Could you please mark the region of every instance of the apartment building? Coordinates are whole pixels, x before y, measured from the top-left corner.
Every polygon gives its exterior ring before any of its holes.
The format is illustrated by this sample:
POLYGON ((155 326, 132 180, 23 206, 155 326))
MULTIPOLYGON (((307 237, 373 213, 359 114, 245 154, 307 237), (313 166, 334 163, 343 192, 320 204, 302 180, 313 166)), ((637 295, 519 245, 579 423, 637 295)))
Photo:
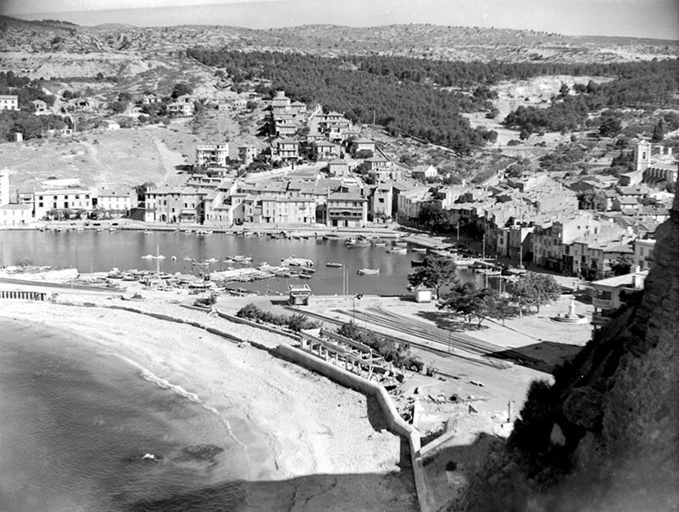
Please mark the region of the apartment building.
POLYGON ((564 267, 563 252, 564 245, 570 245, 577 238, 599 232, 599 222, 594 219, 591 213, 585 211, 570 214, 570 216, 562 219, 561 216, 540 216, 534 220, 535 228, 532 235, 532 250, 534 262, 543 267, 558 271, 562 271, 564 267))
POLYGON ((225 143, 223 144, 198 144, 196 150, 196 165, 204 167, 219 167, 223 168, 226 167, 229 156, 229 145, 225 143))
POLYGON ((364 227, 367 222, 367 207, 368 199, 357 193, 336 192, 328 195, 327 202, 327 222, 328 226, 337 227, 364 227))

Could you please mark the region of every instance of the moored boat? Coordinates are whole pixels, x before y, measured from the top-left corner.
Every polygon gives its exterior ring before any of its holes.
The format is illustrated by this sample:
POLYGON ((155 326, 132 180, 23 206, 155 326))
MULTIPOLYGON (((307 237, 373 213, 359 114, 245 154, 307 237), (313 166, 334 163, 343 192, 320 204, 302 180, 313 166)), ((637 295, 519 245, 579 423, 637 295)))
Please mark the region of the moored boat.
POLYGON ((374 275, 379 274, 379 268, 375 269, 367 268, 362 268, 364 269, 360 269, 356 272, 360 275, 374 275))
POLYGON ((407 249, 404 247, 393 247, 387 250, 388 253, 396 254, 399 254, 404 255, 402 254, 407 254, 407 249))
POLYGON ((343 266, 343 264, 338 262, 327 262, 326 265, 327 267, 331 267, 338 268, 343 266))

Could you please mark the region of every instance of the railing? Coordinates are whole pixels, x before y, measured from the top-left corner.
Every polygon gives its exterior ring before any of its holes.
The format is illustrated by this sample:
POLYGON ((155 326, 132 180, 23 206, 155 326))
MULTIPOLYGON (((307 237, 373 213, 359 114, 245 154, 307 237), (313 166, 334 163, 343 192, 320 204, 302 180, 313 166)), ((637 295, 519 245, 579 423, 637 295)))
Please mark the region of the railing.
POLYGON ((47 294, 45 292, 27 291, 5 290, 0 290, 0 299, 28 300, 33 300, 44 301, 47 294))

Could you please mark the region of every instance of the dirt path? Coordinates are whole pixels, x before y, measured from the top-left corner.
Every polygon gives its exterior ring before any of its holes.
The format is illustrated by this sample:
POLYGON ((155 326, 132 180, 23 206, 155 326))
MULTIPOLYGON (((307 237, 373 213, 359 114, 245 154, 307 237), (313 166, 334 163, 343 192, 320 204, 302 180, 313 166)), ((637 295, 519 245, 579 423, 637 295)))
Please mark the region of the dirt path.
POLYGON ((180 153, 173 151, 167 147, 165 143, 157 137, 153 136, 153 140, 159 155, 162 164, 165 170, 165 174, 162 181, 162 184, 166 184, 173 177, 177 174, 177 167, 186 164, 184 158, 180 153))

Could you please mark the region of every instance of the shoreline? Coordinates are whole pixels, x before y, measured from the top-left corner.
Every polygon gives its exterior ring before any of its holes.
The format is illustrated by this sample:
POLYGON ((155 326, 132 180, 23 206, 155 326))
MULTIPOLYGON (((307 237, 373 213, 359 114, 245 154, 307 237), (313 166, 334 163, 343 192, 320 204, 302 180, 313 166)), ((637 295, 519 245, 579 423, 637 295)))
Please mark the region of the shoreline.
POLYGON ((236 406, 242 419, 266 439, 266 446, 248 454, 254 463, 251 472, 251 482, 275 481, 277 499, 288 500, 290 494, 286 484, 293 485, 297 491, 308 480, 309 510, 324 508, 332 511, 337 486, 343 488, 342 495, 354 501, 354 509, 377 509, 385 503, 400 503, 400 510, 417 510, 412 475, 398 469, 400 438, 380 428, 368 401, 363 395, 341 387, 318 375, 280 360, 247 344, 241 346, 190 326, 145 317, 142 324, 136 314, 102 308, 82 308, 48 303, 8 302, 4 304, 0 317, 30 322, 41 328, 55 328, 76 334, 101 348, 110 350, 129 359, 156 376, 195 394, 208 405, 223 410, 236 406), (368 475, 380 481, 379 492, 367 493, 357 492, 368 475), (342 475, 341 484, 336 481, 324 488, 315 475, 342 475), (85 315, 83 311, 97 312, 85 315))

